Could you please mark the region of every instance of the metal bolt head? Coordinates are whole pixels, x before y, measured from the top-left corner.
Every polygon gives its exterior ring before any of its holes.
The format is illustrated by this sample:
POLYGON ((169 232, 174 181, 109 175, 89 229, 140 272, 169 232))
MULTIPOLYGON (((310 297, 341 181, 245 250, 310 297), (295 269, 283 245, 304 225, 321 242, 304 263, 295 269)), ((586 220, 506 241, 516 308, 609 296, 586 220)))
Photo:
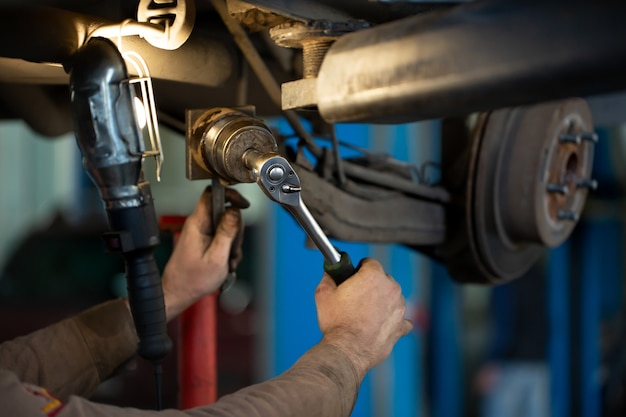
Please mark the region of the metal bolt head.
POLYGON ((272 181, 276 181, 277 182, 282 180, 284 176, 285 172, 283 168, 279 166, 274 166, 270 168, 268 172, 268 176, 272 181))

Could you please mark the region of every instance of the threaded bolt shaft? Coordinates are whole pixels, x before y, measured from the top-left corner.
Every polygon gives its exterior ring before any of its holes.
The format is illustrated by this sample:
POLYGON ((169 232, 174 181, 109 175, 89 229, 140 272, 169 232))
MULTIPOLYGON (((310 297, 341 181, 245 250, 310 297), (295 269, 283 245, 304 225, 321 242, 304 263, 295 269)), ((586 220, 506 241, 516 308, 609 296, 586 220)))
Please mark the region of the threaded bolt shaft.
POLYGON ((324 40, 318 40, 312 39, 310 40, 306 40, 302 42, 303 60, 303 78, 316 78, 326 53, 334 41, 324 40))

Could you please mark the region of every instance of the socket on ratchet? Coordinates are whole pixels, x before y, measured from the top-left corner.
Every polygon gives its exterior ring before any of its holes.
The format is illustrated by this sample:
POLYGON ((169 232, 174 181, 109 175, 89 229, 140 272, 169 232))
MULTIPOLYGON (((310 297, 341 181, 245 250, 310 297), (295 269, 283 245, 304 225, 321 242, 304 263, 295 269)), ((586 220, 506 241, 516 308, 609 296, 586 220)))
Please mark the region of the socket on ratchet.
POLYGON ((187 112, 187 178, 192 179, 209 178, 218 179, 225 184, 247 183, 256 182, 267 196, 290 212, 324 256, 324 269, 339 285, 356 272, 347 253, 336 250, 311 214, 301 198, 301 183, 295 171, 287 160, 278 154, 276 142, 272 132, 259 120, 244 112, 228 108, 216 108, 208 110, 191 110, 187 112))

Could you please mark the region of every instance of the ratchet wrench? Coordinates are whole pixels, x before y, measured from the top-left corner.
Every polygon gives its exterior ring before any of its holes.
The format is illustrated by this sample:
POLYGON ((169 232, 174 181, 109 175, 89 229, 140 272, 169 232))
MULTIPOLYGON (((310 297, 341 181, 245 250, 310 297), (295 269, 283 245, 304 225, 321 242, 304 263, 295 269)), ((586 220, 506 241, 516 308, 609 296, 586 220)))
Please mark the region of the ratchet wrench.
POLYGON ((301 198, 301 186, 299 178, 289 162, 283 157, 275 153, 264 153, 251 149, 244 153, 243 158, 244 163, 252 172, 258 185, 269 198, 278 203, 290 212, 324 256, 324 269, 333 279, 338 286, 356 272, 349 256, 346 252, 340 252, 333 246, 324 232, 311 214, 301 198))

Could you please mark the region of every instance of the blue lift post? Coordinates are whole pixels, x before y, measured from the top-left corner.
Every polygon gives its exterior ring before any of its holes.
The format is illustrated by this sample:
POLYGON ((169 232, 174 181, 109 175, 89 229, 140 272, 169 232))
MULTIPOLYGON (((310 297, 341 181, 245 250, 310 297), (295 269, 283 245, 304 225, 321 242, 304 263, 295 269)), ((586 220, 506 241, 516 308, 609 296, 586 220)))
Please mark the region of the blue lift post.
POLYGON ((579 303, 576 309, 575 322, 579 329, 578 338, 573 342, 579 345, 580 356, 575 359, 579 369, 577 390, 580 394, 576 400, 571 402, 579 408, 577 415, 581 417, 598 417, 603 414, 602 393, 602 373, 601 328, 603 321, 609 323, 619 316, 623 303, 622 297, 623 265, 623 214, 621 210, 624 189, 620 186, 621 160, 615 157, 614 138, 610 129, 602 128, 596 130, 601 139, 595 147, 594 158, 594 178, 598 179, 600 187, 589 196, 596 199, 596 205, 589 205, 582 222, 574 233, 579 233, 578 250, 582 254, 575 263, 579 268, 579 303))
POLYGON ((551 251, 548 260, 547 283, 548 287, 547 292, 548 312, 550 324, 550 331, 548 352, 551 380, 551 417, 567 417, 571 416, 570 364, 571 352, 570 347, 571 343, 570 332, 570 276, 570 243, 567 241, 559 247, 551 251))
POLYGON ((601 372, 600 329, 604 309, 603 298, 612 297, 621 290, 614 284, 621 280, 622 228, 620 219, 609 217, 591 217, 578 226, 579 239, 575 241, 583 255, 577 263, 572 254, 572 245, 569 241, 551 252, 548 283, 549 308, 551 328, 550 349, 549 347, 552 391, 551 415, 557 417, 571 416, 576 408, 576 413, 582 417, 598 417, 602 414, 601 393, 601 372), (579 300, 575 308, 571 306, 574 282, 579 285, 579 300), (579 346, 579 354, 573 360, 579 364, 572 368, 573 345, 579 346), (577 368, 579 385, 575 387, 571 385, 573 379, 572 370, 577 368), (572 266, 579 267, 580 275, 576 281, 572 275, 572 266), (573 339, 573 325, 578 328, 577 337, 573 339), (580 393, 575 398, 573 392, 580 393))
POLYGON ((431 319, 429 339, 431 367, 429 380, 431 393, 431 417, 460 417, 463 412, 463 369, 460 336, 460 303, 459 290, 452 280, 444 266, 432 261, 432 275, 430 283, 430 315, 431 319))
POLYGON ((584 255, 581 259, 580 298, 579 310, 580 318, 580 363, 581 417, 599 417, 600 413, 600 313, 601 281, 603 274, 610 273, 607 263, 611 244, 606 245, 606 243, 613 242, 612 235, 613 222, 605 220, 591 220, 585 222, 582 231, 583 238, 581 243, 584 255))
POLYGON ((548 293, 551 334, 549 347, 551 378, 551 415, 555 417, 575 416, 586 417, 598 417, 602 415, 601 378, 601 320, 617 316, 622 305, 623 247, 623 226, 619 207, 622 191, 616 179, 619 170, 615 168, 609 129, 599 129, 600 142, 596 145, 594 155, 594 178, 599 179, 600 187, 588 197, 595 198, 598 204, 588 204, 584 217, 574 232, 573 238, 551 251, 549 260, 548 293))
POLYGON ((581 294, 579 310, 580 314, 580 367, 581 417, 598 417, 602 415, 601 392, 602 387, 601 374, 601 326, 603 319, 610 319, 615 309, 615 300, 616 294, 621 294, 622 260, 622 225, 619 217, 607 213, 603 216, 590 216, 582 226, 582 251, 584 255, 581 259, 581 294))
MULTIPOLYGON (((262 348, 265 353, 267 363, 262 378, 268 378, 285 371, 309 348, 320 340, 321 334, 318 329, 313 296, 315 288, 322 276, 322 257, 319 251, 304 248, 305 233, 284 210, 276 205, 272 207, 266 233, 274 236, 264 236, 268 263, 264 268, 269 278, 267 302, 269 308, 273 308, 266 318, 265 328, 271 331, 262 348)), ((352 417, 422 417, 422 373, 421 335, 417 329, 400 341, 387 361, 367 376, 362 385, 352 417)), ((342 242, 334 242, 340 249, 348 252, 355 263, 365 257, 376 257, 382 262, 387 271, 400 282, 411 313, 419 301, 419 290, 423 277, 420 270, 424 258, 406 248, 342 242)), ((397 158, 414 162, 415 155, 408 155, 414 147, 406 144, 424 139, 411 136, 417 132, 414 127, 401 126, 385 127, 382 132, 379 127, 370 127, 362 125, 337 125, 337 135, 340 140, 369 149, 374 135, 386 134, 387 152, 397 158)))

